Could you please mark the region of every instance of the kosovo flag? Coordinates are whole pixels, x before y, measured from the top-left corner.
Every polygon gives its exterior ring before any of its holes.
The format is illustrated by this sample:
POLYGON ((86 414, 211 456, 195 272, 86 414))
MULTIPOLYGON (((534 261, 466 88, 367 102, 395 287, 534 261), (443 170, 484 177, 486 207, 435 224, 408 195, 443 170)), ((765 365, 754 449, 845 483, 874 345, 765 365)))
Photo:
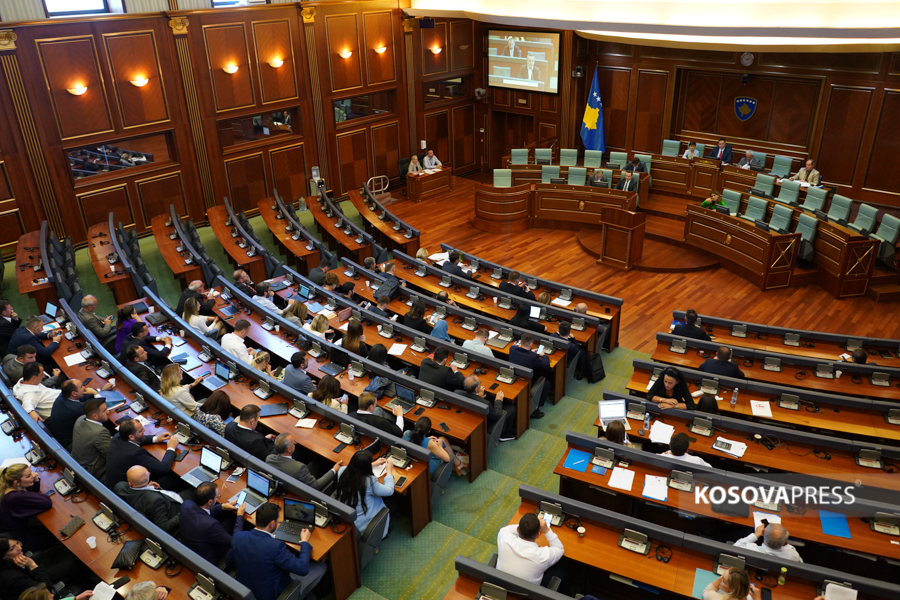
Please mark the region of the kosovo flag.
POLYGON ((599 87, 597 67, 595 65, 595 70, 589 96, 586 104, 581 131, 581 136, 586 150, 598 150, 602 152, 606 151, 603 119, 602 104, 599 87))

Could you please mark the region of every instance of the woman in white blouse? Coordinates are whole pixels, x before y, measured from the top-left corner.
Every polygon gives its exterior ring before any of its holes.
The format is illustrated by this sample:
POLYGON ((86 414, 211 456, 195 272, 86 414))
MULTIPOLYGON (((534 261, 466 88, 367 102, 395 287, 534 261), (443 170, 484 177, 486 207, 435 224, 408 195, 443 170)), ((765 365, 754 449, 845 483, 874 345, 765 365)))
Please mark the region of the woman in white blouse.
POLYGON ((324 315, 319 314, 311 321, 313 322, 304 325, 303 328, 315 336, 320 338, 325 339, 327 334, 334 334, 333 330, 328 327, 329 321, 324 315))
POLYGON ((204 335, 208 335, 214 339, 218 339, 226 330, 223 322, 221 322, 217 316, 205 316, 199 314, 199 302, 194 298, 190 298, 185 302, 183 318, 193 328, 197 330, 204 335), (217 332, 214 336, 208 334, 211 330, 217 332))
POLYGON ((699 152, 696 149, 696 142, 690 142, 688 148, 683 154, 683 158, 688 159, 692 159, 700 156, 699 152))
POLYGON ((160 395, 186 414, 193 418, 198 411, 200 403, 194 399, 190 392, 191 389, 202 382, 204 377, 197 377, 191 384, 185 385, 181 385, 182 375, 180 366, 176 364, 169 364, 163 370, 160 379, 160 395))
POLYGON ((751 584, 748 574, 744 571, 733 567, 727 571, 725 575, 721 576, 709 584, 703 591, 703 600, 761 600, 761 589, 751 584))

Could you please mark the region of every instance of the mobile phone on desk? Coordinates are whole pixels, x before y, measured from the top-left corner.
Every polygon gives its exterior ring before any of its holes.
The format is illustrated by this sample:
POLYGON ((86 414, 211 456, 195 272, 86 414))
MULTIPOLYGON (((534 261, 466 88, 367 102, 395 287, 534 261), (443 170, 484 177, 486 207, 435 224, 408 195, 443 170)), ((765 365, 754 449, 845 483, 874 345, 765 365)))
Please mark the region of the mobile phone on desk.
POLYGON ((245 467, 237 467, 228 478, 225 483, 233 483, 237 481, 243 474, 245 470, 245 467))
POLYGON ((424 411, 424 407, 419 407, 414 413, 415 416, 420 416, 424 411))
POLYGON ((495 390, 499 385, 499 383, 495 382, 487 389, 491 390, 495 390))
POLYGON ((440 428, 445 432, 449 432, 450 430, 450 428, 443 422, 439 424, 440 428))
POLYGON ((92 377, 88 377, 82 381, 82 385, 85 387, 87 387, 90 382, 91 382, 93 378, 92 377))
POLYGON ((403 476, 398 479, 395 483, 395 487, 397 488, 401 488, 406 483, 407 479, 407 477, 403 476))

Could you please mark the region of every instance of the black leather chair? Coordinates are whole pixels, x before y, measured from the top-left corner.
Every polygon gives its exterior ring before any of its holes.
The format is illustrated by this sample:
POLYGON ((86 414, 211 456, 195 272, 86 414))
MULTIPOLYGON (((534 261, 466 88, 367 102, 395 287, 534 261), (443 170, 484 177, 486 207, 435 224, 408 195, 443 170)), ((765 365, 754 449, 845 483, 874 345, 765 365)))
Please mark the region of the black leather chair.
POLYGON ((487 455, 490 456, 494 448, 496 448, 499 444, 501 435, 509 416, 509 412, 504 410, 502 415, 494 425, 488 432, 487 449, 487 455))
MULTIPOLYGON (((400 175, 401 180, 406 181, 406 177, 409 166, 410 160, 407 156, 406 158, 400 158, 398 161, 398 167, 400 175)), ((404 182, 404 186, 403 195, 406 196, 407 194, 406 185, 404 182)))
POLYGON ((361 533, 358 544, 358 553, 360 564, 360 569, 364 568, 379 551, 381 545, 388 525, 389 510, 385 507, 380 510, 367 526, 364 532, 361 533))

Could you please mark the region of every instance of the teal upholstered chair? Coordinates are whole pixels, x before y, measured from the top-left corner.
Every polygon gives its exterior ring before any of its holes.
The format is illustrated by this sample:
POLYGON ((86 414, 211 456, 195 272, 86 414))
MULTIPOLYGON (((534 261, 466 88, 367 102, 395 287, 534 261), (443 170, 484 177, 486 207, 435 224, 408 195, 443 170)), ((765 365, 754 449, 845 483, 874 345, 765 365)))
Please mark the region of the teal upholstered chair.
POLYGON ((583 166, 590 168, 600 168, 602 161, 602 152, 593 150, 584 150, 584 157, 583 166))
POLYGON ((781 188, 777 197, 776 200, 783 203, 796 206, 798 203, 800 184, 798 181, 791 181, 787 179, 782 179, 781 184, 781 188))
POLYGON ((535 164, 539 164, 548 165, 552 163, 552 148, 535 148, 534 152, 535 158, 535 164))
POLYGON ((576 167, 572 166, 568 168, 568 176, 567 183, 570 185, 574 185, 585 186, 587 176, 586 173, 586 168, 582 167, 576 167))
POLYGON ((668 156, 673 157, 681 155, 680 148, 680 141, 676 140, 663 140, 662 156, 668 156))
POLYGON ((529 152, 528 149, 511 149, 511 164, 516 165, 521 165, 528 164, 528 156, 529 152))
POLYGON ((795 233, 801 233, 801 240, 798 258, 809 263, 812 260, 814 255, 814 243, 817 231, 818 219, 811 215, 805 214, 800 214, 798 218, 798 224, 795 233))
POLYGON ((892 263, 895 257, 897 240, 900 233, 900 219, 892 215, 885 214, 877 231, 869 236, 870 238, 881 242, 878 251, 878 258, 885 262, 892 263))
POLYGON ((627 153, 623 152, 609 152, 609 159, 607 163, 608 166, 612 167, 615 165, 619 165, 615 167, 620 169, 624 167, 628 161, 627 153))
POLYGON ((635 154, 635 157, 639 159, 644 165, 646 169, 646 173, 648 177, 648 184, 652 189, 652 182, 651 165, 652 157, 651 155, 635 154))
POLYGON ((730 216, 735 216, 739 213, 741 198, 741 193, 734 190, 724 189, 722 194, 722 198, 729 210, 730 216))
POLYGON ((817 210, 822 210, 824 206, 827 195, 827 190, 816 187, 809 187, 807 190, 807 195, 805 201, 800 206, 801 209, 808 212, 813 213, 817 210))
POLYGON ((561 166, 577 166, 578 153, 577 149, 560 149, 560 154, 559 152, 561 166))
POLYGON ((766 212, 768 205, 768 200, 750 195, 745 213, 738 215, 742 218, 750 221, 765 220, 766 212))
POLYGON ((773 161, 773 165, 770 174, 777 177, 783 178, 789 176, 792 166, 792 158, 783 156, 776 155, 773 161))
POLYGON ((872 231, 874 231, 878 209, 866 204, 860 204, 857 216, 853 222, 847 225, 865 236, 869 236, 872 231))
MULTIPOLYGON (((605 187, 610 188, 612 187, 612 169, 600 169, 606 181, 605 187)), ((601 186, 602 188, 602 183, 601 186)))
POLYGON ((493 183, 494 187, 512 187, 512 169, 493 169, 493 183))
POLYGON ((835 194, 832 199, 827 215, 828 221, 834 221, 841 225, 846 225, 849 217, 852 205, 852 199, 839 195, 835 194))
POLYGON ((492 74, 495 76, 506 77, 511 77, 511 67, 505 67, 494 65, 492 74))
POLYGON ((772 216, 770 217, 769 224, 770 229, 774 230, 780 233, 786 233, 790 231, 790 223, 793 212, 789 207, 777 204, 773 208, 772 216))
POLYGON ((699 154, 700 157, 703 157, 705 152, 705 144, 699 143, 696 144, 696 149, 699 154))
POLYGON ((541 171, 541 183, 547 184, 552 182, 550 180, 555 178, 559 178, 560 169, 558 165, 543 165, 541 171))
POLYGON ((758 160, 761 167, 764 168, 766 163, 767 157, 767 153, 760 152, 756 151, 753 151, 754 156, 758 160))
POLYGON ((761 191, 766 194, 772 195, 774 187, 775 178, 771 176, 760 173, 758 173, 755 181, 754 188, 761 191))

